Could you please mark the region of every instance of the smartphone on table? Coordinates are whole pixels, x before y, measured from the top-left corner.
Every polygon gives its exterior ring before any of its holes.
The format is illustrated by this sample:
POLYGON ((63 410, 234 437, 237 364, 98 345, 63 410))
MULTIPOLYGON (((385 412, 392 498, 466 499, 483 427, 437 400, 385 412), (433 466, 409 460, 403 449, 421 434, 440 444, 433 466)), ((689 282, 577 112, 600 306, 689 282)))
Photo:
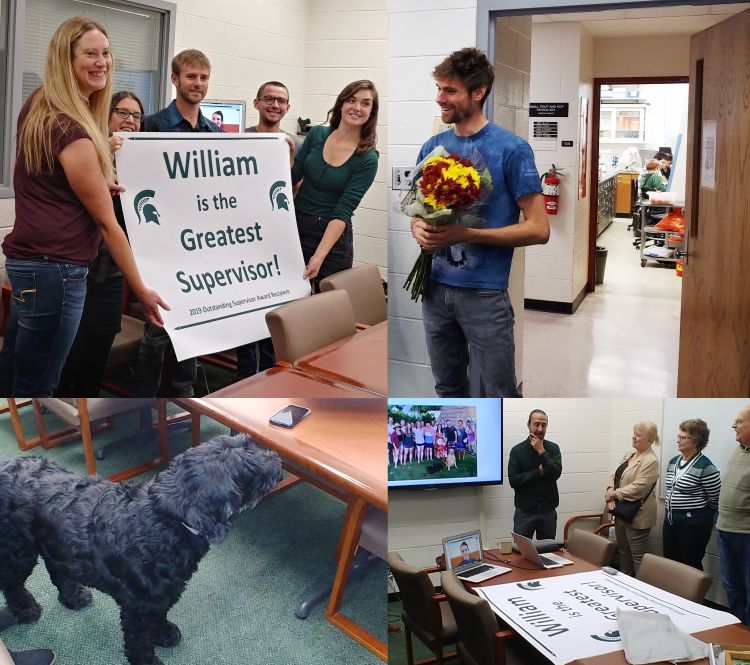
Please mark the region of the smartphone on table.
POLYGON ((269 421, 272 424, 288 428, 292 428, 300 422, 305 417, 310 413, 310 409, 299 405, 289 404, 270 418, 269 421))

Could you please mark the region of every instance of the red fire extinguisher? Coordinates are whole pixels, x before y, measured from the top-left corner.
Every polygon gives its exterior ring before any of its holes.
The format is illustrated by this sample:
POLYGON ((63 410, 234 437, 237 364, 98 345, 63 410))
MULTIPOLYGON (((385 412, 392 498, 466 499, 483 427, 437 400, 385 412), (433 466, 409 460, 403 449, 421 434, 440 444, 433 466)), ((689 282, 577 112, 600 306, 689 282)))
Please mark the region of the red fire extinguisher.
POLYGON ((543 174, 541 178, 546 211, 548 215, 556 215, 558 207, 560 176, 564 174, 559 173, 560 169, 557 169, 553 163, 551 169, 543 174))

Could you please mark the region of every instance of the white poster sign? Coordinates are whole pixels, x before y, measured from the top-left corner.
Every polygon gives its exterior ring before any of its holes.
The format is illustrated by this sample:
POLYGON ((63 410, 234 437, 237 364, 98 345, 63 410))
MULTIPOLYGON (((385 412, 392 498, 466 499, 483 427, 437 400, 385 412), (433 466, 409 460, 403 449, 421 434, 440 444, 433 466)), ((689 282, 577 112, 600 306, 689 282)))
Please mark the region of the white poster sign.
POLYGON ((716 152, 717 128, 716 120, 707 120, 703 122, 702 135, 701 166, 701 176, 700 187, 715 190, 716 152))
POLYGON ((289 150, 283 134, 206 134, 145 133, 122 134, 123 146, 115 156, 119 181, 127 190, 120 196, 129 237, 137 265, 146 284, 157 291, 172 309, 162 314, 178 360, 231 348, 269 336, 264 316, 269 309, 310 294, 309 282, 303 279, 304 263, 296 228, 289 163, 289 150))
POLYGON ((502 584, 474 589, 488 600, 494 611, 541 653, 557 665, 622 649, 617 620, 617 609, 668 615, 680 630, 691 633, 739 622, 732 614, 709 609, 622 574, 611 575, 598 571, 542 578, 526 582, 502 584))

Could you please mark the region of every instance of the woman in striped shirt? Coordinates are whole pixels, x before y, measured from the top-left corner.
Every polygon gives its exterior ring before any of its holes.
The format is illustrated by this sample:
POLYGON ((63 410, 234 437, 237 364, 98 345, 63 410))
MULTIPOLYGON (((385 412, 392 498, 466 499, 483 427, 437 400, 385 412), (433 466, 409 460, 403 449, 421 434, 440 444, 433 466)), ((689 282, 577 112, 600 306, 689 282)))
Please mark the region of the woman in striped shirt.
POLYGON ((705 421, 691 418, 680 423, 677 444, 680 454, 669 461, 666 477, 665 521, 663 527, 663 552, 665 557, 703 570, 702 563, 706 547, 711 535, 717 511, 720 488, 720 474, 709 458, 701 452, 708 444, 709 430, 705 421))

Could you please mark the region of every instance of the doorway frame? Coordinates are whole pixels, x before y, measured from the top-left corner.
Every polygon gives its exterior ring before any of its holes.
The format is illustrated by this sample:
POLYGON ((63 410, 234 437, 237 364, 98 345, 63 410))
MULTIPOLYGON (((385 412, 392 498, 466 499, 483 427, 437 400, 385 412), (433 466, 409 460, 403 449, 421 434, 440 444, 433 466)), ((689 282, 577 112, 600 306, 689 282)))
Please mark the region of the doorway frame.
POLYGON ((595 258, 596 254, 598 197, 594 195, 598 190, 598 167, 600 143, 600 123, 601 85, 649 84, 663 84, 690 83, 689 76, 663 76, 659 77, 605 77, 593 79, 591 135, 591 166, 589 170, 589 215, 588 274, 586 285, 586 293, 595 292, 595 258))

